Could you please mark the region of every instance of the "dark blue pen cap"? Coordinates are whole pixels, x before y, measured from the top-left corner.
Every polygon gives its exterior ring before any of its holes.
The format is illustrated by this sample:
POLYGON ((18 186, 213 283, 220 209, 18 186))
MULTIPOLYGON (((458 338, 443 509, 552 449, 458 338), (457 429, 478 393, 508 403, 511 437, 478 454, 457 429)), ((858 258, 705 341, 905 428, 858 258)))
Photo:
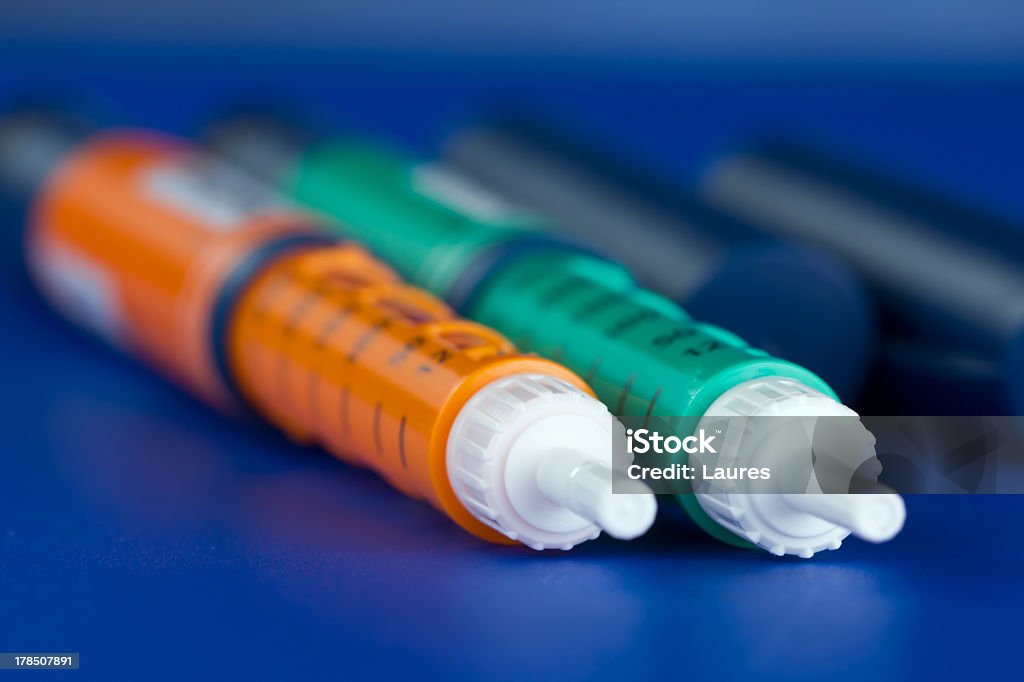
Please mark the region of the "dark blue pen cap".
POLYGON ((258 102, 239 102, 215 116, 200 132, 200 140, 207 149, 264 181, 277 185, 282 182, 308 147, 326 136, 328 128, 310 117, 304 117, 287 108, 258 102))
POLYGON ((687 311, 697 319, 711 321, 736 333, 754 346, 813 370, 826 381, 844 401, 850 401, 859 394, 874 358, 877 339, 877 321, 870 294, 858 276, 841 260, 821 250, 791 242, 758 241, 732 249, 712 275, 685 303, 687 311))
POLYGON ((3 225, 0 229, 0 259, 6 271, 22 269, 22 240, 29 207, 35 194, 52 170, 71 149, 97 129, 100 116, 93 107, 68 106, 59 100, 38 98, 23 98, 0 108, 0 219, 3 225))

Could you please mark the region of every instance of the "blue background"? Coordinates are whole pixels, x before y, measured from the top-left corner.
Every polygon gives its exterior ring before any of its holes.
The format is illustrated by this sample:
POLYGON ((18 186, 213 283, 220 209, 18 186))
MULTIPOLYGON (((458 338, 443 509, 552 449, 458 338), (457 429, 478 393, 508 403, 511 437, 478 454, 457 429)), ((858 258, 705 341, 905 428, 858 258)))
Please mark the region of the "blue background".
MULTIPOLYGON (((905 533, 883 547, 851 541, 841 550, 804 562, 721 547, 669 512, 648 537, 628 545, 602 539, 561 555, 483 545, 422 504, 406 499, 371 475, 290 444, 261 425, 231 423, 132 362, 84 337, 47 310, 13 271, 6 253, 0 362, 5 389, 0 400, 0 651, 81 651, 82 676, 96 679, 269 678, 442 677, 449 679, 639 679, 655 673, 679 677, 844 679, 1019 675, 1020 617, 1024 602, 1024 552, 1018 539, 1024 501, 1015 496, 910 498, 905 533)), ((311 45, 285 34, 289 46, 221 44, 212 29, 182 48, 154 22, 143 39, 126 39, 115 24, 101 39, 75 34, 71 17, 56 22, 70 34, 46 41, 30 21, 0 47, 0 95, 57 90, 110 103, 122 120, 188 132, 237 96, 306 104, 356 128, 390 136, 428 154, 446 131, 501 103, 537 104, 684 182, 709 160, 755 131, 784 128, 830 142, 1019 219, 1024 217, 1024 61, 995 18, 951 47, 852 30, 831 60, 828 40, 767 43, 722 56, 713 39, 679 52, 667 37, 651 50, 610 45, 557 50, 467 48, 402 50, 337 44, 315 30, 311 45)))

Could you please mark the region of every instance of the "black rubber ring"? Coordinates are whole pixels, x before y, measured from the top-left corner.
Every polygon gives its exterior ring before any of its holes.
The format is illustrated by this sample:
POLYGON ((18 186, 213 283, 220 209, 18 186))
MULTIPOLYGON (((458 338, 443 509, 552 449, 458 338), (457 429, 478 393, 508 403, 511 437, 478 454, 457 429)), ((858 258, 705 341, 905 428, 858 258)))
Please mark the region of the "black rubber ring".
POLYGON ((586 255, 605 260, 609 260, 600 254, 570 242, 543 236, 528 236, 497 243, 482 253, 464 269, 451 285, 445 297, 448 303, 460 314, 464 314, 470 308, 488 280, 492 276, 504 265, 522 255, 539 251, 547 251, 586 255))
POLYGON ((230 369, 228 359, 228 340, 230 326, 238 302, 252 280, 274 261, 287 253, 304 248, 341 244, 337 238, 313 233, 283 235, 264 243, 244 257, 234 268, 222 284, 211 314, 209 342, 216 370, 223 384, 237 399, 240 404, 245 405, 246 401, 239 388, 230 369))

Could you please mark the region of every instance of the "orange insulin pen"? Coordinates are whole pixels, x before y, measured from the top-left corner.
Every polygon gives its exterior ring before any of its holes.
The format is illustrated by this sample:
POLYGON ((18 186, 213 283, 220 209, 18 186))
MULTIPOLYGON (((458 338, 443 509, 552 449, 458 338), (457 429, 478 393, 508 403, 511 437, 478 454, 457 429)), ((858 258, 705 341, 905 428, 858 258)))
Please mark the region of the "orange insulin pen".
POLYGON ((613 417, 576 375, 556 363, 520 353, 498 332, 459 318, 441 301, 407 284, 358 245, 325 237, 317 218, 289 206, 263 186, 180 141, 148 131, 118 130, 75 138, 44 115, 22 113, 0 123, 0 161, 35 168, 25 245, 30 273, 47 299, 60 311, 123 350, 131 352, 217 407, 247 406, 300 442, 319 444, 343 461, 371 468, 405 494, 428 501, 473 535, 497 543, 568 549, 605 531, 623 540, 638 537, 652 524, 656 505, 650 491, 612 469, 613 417))

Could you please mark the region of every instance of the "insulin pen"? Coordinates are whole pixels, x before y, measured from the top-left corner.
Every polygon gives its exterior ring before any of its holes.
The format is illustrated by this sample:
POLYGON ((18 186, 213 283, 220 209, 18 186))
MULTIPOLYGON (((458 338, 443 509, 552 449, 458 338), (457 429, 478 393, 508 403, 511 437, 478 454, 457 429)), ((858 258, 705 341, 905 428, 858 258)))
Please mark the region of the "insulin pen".
POLYGON ((535 549, 570 548, 605 531, 624 540, 639 536, 653 523, 655 498, 642 484, 612 471, 613 418, 576 375, 551 361, 520 354, 503 336, 481 325, 457 318, 441 300, 406 284, 359 246, 328 237, 314 218, 287 205, 253 179, 177 140, 148 131, 114 130, 72 140, 46 115, 23 113, 0 121, 0 166, 27 164, 17 186, 32 200, 25 239, 29 271, 44 296, 62 313, 117 347, 146 361, 187 389, 228 412, 241 404, 268 420, 299 442, 322 445, 341 460, 373 469, 404 494, 429 502, 470 533, 498 544, 517 541, 535 549))
POLYGON ((787 140, 767 140, 717 160, 703 175, 702 194, 721 208, 750 219, 777 236, 802 239, 832 250, 858 269, 877 295, 885 335, 880 368, 886 379, 883 391, 891 409, 980 414, 1024 414, 1024 315, 1024 240, 1020 227, 800 143, 787 140))
MULTIPOLYGON (((623 267, 516 225, 474 217, 420 172, 420 167, 378 147, 353 138, 319 138, 267 117, 238 115, 210 126, 206 141, 221 154, 282 187, 293 198, 344 221, 331 225, 364 242, 412 281, 441 296, 471 318, 502 331, 522 347, 558 361, 580 373, 614 414, 640 418, 669 414, 695 434, 709 415, 744 417, 767 415, 857 415, 839 403, 827 384, 810 371, 757 350, 723 329, 694 322, 673 302, 638 287, 623 267)), ((719 493, 678 494, 677 498, 699 526, 721 540, 743 546, 757 545, 777 555, 790 554, 807 557, 823 549, 836 549, 850 532, 876 542, 891 538, 902 526, 904 511, 899 495, 793 495, 776 505, 760 503, 771 496, 747 494, 746 480, 719 493)), ((730 462, 742 466, 749 451, 729 453, 730 462)), ((752 429, 769 422, 750 420, 752 429)))
POLYGON ((506 118, 469 127, 453 135, 444 146, 445 156, 434 172, 446 175, 448 184, 460 183, 464 194, 488 192, 507 202, 510 208, 537 212, 546 217, 545 228, 592 245, 629 267, 639 283, 677 302, 696 318, 727 328, 757 347, 811 369, 828 382, 841 398, 855 398, 873 357, 875 332, 874 308, 858 275, 833 255, 813 247, 773 237, 725 214, 697 197, 638 168, 567 131, 525 119, 506 118))

